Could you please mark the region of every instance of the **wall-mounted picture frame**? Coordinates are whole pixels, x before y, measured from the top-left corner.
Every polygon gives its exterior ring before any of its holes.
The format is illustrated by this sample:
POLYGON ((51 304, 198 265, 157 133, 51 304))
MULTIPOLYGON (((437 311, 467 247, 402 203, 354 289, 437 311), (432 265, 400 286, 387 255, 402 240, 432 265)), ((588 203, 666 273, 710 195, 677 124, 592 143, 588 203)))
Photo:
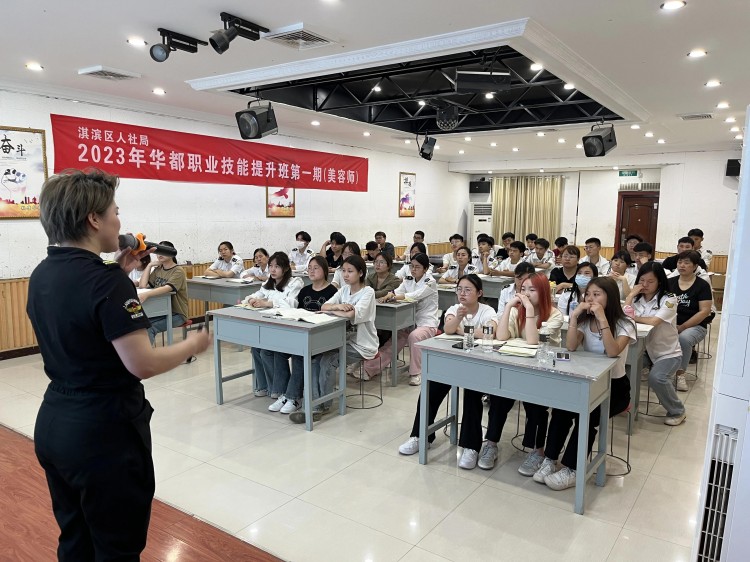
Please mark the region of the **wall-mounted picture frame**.
POLYGON ((287 187, 282 187, 266 186, 266 218, 294 218, 296 214, 295 188, 287 187))
POLYGON ((415 217, 415 203, 416 181, 416 174, 408 172, 399 172, 399 218, 411 218, 415 217))
POLYGON ((8 127, 0 125, 0 219, 39 219, 39 197, 42 186, 47 179, 46 139, 44 130, 25 128, 8 127))

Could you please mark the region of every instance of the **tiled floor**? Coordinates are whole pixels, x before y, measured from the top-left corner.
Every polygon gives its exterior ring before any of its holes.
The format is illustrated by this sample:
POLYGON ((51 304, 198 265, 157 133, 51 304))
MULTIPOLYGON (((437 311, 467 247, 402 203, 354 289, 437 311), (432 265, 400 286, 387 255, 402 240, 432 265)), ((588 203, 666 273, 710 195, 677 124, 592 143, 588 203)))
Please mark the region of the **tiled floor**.
MULTIPOLYGON (((144 383, 155 412, 152 425, 157 483, 157 497, 284 559, 298 561, 399 561, 407 562, 534 559, 663 562, 688 560, 694 531, 709 412, 714 359, 699 361, 699 378, 682 397, 688 408, 688 422, 677 428, 666 427, 659 418, 640 417, 631 447, 632 474, 624 477, 610 476, 604 489, 588 484, 585 516, 572 512, 573 489, 557 493, 516 472, 523 457, 509 442, 517 427, 514 408, 503 435, 499 462, 493 471, 457 469, 457 451, 441 433, 430 452, 430 464, 420 467, 416 458, 399 455, 396 447, 409 436, 419 390, 402 382, 395 390, 386 385, 384 406, 371 410, 350 410, 347 416, 327 415, 310 434, 284 416, 266 411, 271 399, 251 397, 249 377, 225 384, 225 406, 215 405, 212 355, 207 353, 195 362, 144 383)), ((30 436, 46 382, 39 355, 0 362, 0 423, 30 436)), ((251 353, 230 347, 221 356, 227 370, 249 363, 251 353)), ((625 455, 625 418, 616 419, 615 452, 625 455)), ((623 468, 618 461, 610 461, 607 469, 612 472, 623 468)), ((652 413, 664 413, 657 405, 652 413)))

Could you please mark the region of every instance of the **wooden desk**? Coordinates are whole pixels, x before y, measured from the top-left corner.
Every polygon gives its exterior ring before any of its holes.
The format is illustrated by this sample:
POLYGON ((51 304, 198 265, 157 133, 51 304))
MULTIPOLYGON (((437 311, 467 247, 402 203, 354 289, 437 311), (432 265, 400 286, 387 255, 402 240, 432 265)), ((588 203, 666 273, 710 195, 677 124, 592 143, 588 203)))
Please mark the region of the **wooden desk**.
POLYGON ((311 413, 314 406, 338 397, 339 401, 339 415, 346 414, 346 321, 342 318, 334 318, 329 322, 322 324, 313 324, 270 316, 272 310, 262 311, 253 311, 237 307, 229 307, 207 312, 214 318, 214 358, 217 404, 223 404, 223 383, 238 378, 252 374, 254 369, 249 369, 224 377, 222 373, 220 341, 225 341, 242 345, 302 356, 304 364, 304 378, 303 401, 306 417, 306 429, 310 432, 314 426, 311 413), (339 348, 339 389, 328 395, 312 400, 311 359, 314 355, 339 348))
MULTIPOLYGON (((167 331, 166 329, 168 346, 173 343, 173 330, 172 313, 171 298, 174 292, 150 297, 142 305, 144 313, 150 318, 156 318, 162 316, 166 316, 167 331)), ((138 289, 138 295, 145 291, 149 291, 153 289, 138 289)))
POLYGON ((377 303, 376 308, 375 328, 383 330, 391 331, 391 348, 392 352, 391 363, 391 385, 395 387, 398 383, 398 363, 397 334, 400 329, 409 327, 415 325, 415 318, 416 302, 408 302, 400 301, 396 303, 377 303))
POLYGON ((575 512, 583 515, 585 485, 586 479, 596 471, 596 485, 603 486, 606 480, 605 465, 609 418, 610 384, 610 370, 616 361, 600 354, 577 352, 571 354, 571 361, 557 362, 556 367, 544 368, 537 365, 536 358, 518 358, 492 353, 484 353, 478 348, 469 353, 451 347, 454 342, 432 338, 419 343, 422 350, 422 378, 420 402, 419 463, 427 464, 427 436, 450 423, 450 442, 456 445, 458 418, 458 386, 484 393, 498 395, 578 413, 578 470, 576 474, 575 512), (430 380, 451 385, 451 414, 429 426, 427 421, 430 380), (601 418, 597 453, 591 463, 587 463, 589 413, 601 404, 601 418))

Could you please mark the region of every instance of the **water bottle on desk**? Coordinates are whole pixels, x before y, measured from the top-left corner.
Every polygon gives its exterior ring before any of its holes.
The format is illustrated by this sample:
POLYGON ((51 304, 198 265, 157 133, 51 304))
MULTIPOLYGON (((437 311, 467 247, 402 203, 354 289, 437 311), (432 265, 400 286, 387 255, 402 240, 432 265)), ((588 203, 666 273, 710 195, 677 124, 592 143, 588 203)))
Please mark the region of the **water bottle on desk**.
POLYGON ((493 325, 491 320, 487 320, 483 325, 482 330, 483 337, 482 338, 482 351, 485 353, 491 353, 493 349, 493 325))
POLYGON ((537 363, 541 366, 547 366, 551 365, 550 347, 549 342, 550 331, 546 322, 543 322, 539 331, 539 342, 537 350, 537 363))
POLYGON ((466 314, 464 321, 464 330, 463 347, 466 352, 472 352, 474 345, 474 323, 472 314, 466 314))

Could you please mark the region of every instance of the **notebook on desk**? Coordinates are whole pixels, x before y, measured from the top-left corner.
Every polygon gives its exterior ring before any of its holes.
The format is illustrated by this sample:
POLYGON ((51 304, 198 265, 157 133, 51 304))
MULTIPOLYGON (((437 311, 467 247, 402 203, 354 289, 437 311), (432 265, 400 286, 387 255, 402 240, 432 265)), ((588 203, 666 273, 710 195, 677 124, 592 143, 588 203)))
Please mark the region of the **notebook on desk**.
POLYGON ((291 320, 297 320, 303 322, 308 322, 314 324, 323 324, 334 320, 338 317, 322 313, 318 313, 302 309, 273 309, 269 311, 269 316, 274 316, 291 320))

